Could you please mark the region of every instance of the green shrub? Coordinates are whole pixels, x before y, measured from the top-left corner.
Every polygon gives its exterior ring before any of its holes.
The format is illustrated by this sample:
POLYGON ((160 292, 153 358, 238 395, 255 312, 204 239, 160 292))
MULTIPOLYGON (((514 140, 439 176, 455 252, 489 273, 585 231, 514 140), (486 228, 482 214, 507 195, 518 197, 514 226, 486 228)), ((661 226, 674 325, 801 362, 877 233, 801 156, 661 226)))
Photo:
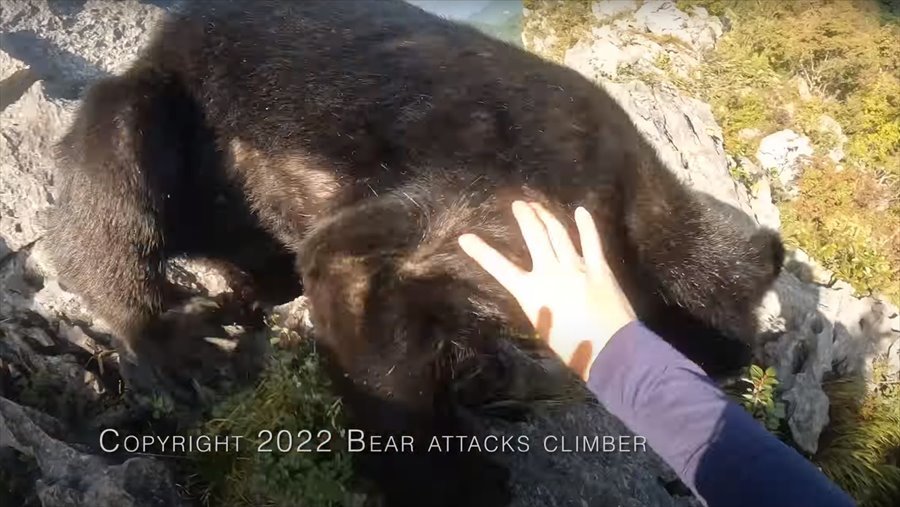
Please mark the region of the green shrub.
MULTIPOLYGON (((865 165, 876 168, 883 168, 885 172, 896 178, 900 178, 900 81, 896 74, 892 77, 884 73, 865 83, 863 93, 851 95, 846 101, 846 105, 840 112, 838 119, 846 126, 845 130, 849 138, 847 153, 851 159, 865 165)), ((900 74, 900 66, 892 71, 900 74)), ((896 42, 900 43, 900 36, 896 42)))
MULTIPOLYGON (((734 155, 753 155, 761 137, 781 128, 791 128, 809 136, 819 155, 835 147, 837 138, 817 128, 822 115, 830 115, 840 123, 848 139, 842 168, 819 156, 798 179, 798 197, 779 203, 784 237, 788 243, 800 247, 862 293, 881 293, 896 303, 900 302, 900 83, 900 27, 896 12, 875 1, 798 0, 790 3, 773 0, 682 0, 678 6, 703 5, 714 14, 727 14, 735 25, 694 76, 723 128, 726 149, 734 155), (812 95, 801 96, 797 80, 804 80, 812 95), (753 136, 738 136, 743 129, 755 129, 759 135, 753 136)), ((883 379, 873 390, 861 380, 832 382, 825 387, 831 400, 831 421, 820 441, 820 452, 813 458, 823 471, 865 507, 895 506, 900 495, 900 387, 883 379)), ((760 420, 769 419, 764 409, 767 391, 743 403, 760 420)))
MULTIPOLYGON (((827 475, 858 501, 861 507, 892 507, 900 496, 900 384, 887 376, 886 361, 876 366, 871 385, 860 379, 845 379, 826 382, 824 387, 830 401, 830 422, 820 440, 818 453, 811 459, 827 475)), ((785 407, 777 392, 778 380, 774 369, 750 365, 731 393, 748 412, 771 432, 784 440, 788 435, 782 431, 786 418, 785 407)))
POLYGON ((738 392, 740 403, 755 419, 759 421, 770 431, 776 434, 780 434, 780 429, 784 422, 786 416, 784 403, 777 399, 775 388, 779 384, 774 368, 770 367, 764 370, 755 364, 748 367, 744 375, 740 380, 744 390, 738 392))
POLYGON ((341 441, 341 402, 331 391, 313 344, 283 329, 274 328, 290 345, 276 350, 271 361, 256 387, 233 396, 215 407, 213 417, 198 429, 200 435, 243 436, 239 453, 199 453, 194 455, 193 472, 197 478, 193 490, 203 490, 200 494, 207 505, 242 506, 286 505, 315 506, 346 505, 351 497, 351 461, 341 441), (279 451, 274 440, 267 447, 273 452, 258 452, 258 446, 269 436, 261 433, 264 429, 276 434, 280 429, 292 433, 292 449, 288 452, 279 451), (312 452, 296 452, 306 435, 297 436, 302 429, 310 431, 313 439, 301 449, 312 449, 312 452), (323 447, 331 452, 315 452, 316 447, 325 437, 324 429, 333 439, 323 447))
POLYGON ((881 364, 876 370, 874 386, 868 386, 862 380, 842 380, 826 383, 824 386, 831 402, 830 423, 820 439, 820 451, 812 458, 822 471, 856 499, 861 507, 894 507, 900 497, 900 420, 900 385, 893 379, 887 378, 885 365, 881 364))
POLYGON ((862 294, 880 293, 894 301, 900 300, 900 215, 867 207, 880 200, 889 200, 869 173, 861 169, 849 168, 839 171, 829 164, 814 164, 807 169, 799 182, 799 197, 781 205, 783 235, 789 244, 800 247, 842 279, 851 283, 862 294))
POLYGON ((895 48, 900 47, 900 26, 896 13, 875 1, 798 0, 790 3, 773 0, 686 0, 678 3, 683 10, 698 4, 717 14, 727 13, 735 28, 726 34, 696 74, 697 90, 702 90, 723 130, 726 151, 734 155, 753 156, 762 137, 780 128, 791 128, 808 135, 820 155, 837 146, 835 135, 819 130, 821 115, 831 115, 841 124, 847 139, 844 171, 821 159, 799 178, 800 197, 780 203, 783 231, 788 242, 803 249, 862 293, 877 292, 900 304, 900 188, 900 58, 895 48), (804 80, 812 96, 801 96, 797 82, 804 80))

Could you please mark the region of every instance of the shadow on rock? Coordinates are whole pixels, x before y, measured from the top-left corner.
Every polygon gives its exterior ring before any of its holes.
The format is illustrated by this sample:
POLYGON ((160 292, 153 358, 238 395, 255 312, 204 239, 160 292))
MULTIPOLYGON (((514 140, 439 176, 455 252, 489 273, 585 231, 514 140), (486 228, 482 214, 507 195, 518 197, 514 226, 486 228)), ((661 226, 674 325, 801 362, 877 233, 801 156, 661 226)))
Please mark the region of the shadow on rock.
POLYGON ((59 47, 31 31, 0 33, 0 47, 15 58, 26 63, 37 76, 44 81, 46 91, 51 97, 71 100, 77 99, 88 84, 95 79, 108 76, 106 72, 94 65, 84 58, 59 47))
POLYGON ((226 306, 215 323, 227 323, 233 331, 219 342, 203 342, 217 351, 201 364, 182 364, 180 383, 167 376, 167 382, 137 386, 126 381, 125 354, 97 322, 80 310, 81 301, 64 291, 39 262, 32 246, 8 253, 4 241, 0 269, 0 414, 0 464, 0 478, 12 496, 8 505, 74 506, 79 505, 179 505, 183 502, 172 480, 170 469, 182 458, 176 454, 152 458, 132 453, 105 454, 99 445, 99 432, 110 427, 125 433, 145 435, 184 434, 206 418, 213 403, 238 389, 252 384, 264 365, 269 348, 260 313, 237 312, 226 306), (187 398, 172 395, 176 389, 190 394, 187 398))

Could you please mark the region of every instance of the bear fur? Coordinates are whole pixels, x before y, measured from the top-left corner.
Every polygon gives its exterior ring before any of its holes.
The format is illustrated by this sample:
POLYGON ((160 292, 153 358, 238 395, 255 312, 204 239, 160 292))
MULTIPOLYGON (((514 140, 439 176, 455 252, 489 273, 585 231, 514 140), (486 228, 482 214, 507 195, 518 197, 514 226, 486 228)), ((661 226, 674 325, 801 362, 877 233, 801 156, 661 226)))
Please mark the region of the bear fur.
MULTIPOLYGON (((459 430, 452 406, 460 400, 488 400, 502 388, 505 371, 498 344, 501 337, 532 334, 530 325, 512 297, 457 247, 461 233, 474 232, 525 268, 531 263, 509 206, 516 198, 539 201, 573 227, 572 212, 580 204, 594 215, 611 268, 643 321, 710 370, 744 361, 733 353, 756 335, 754 310, 780 271, 784 251, 776 232, 739 227, 719 208, 678 182, 609 94, 573 71, 402 2, 203 2, 171 14, 127 73, 100 81, 89 90, 71 130, 60 143, 63 187, 50 237, 61 278, 140 355, 144 347, 169 347, 178 340, 173 323, 161 317, 167 307, 165 261, 179 254, 227 259, 254 277, 292 281, 297 274, 310 301, 315 330, 354 424, 370 432, 426 435, 459 430)), ((499 505, 506 494, 485 494, 471 456, 378 457, 367 473, 383 484, 392 505, 499 505)))

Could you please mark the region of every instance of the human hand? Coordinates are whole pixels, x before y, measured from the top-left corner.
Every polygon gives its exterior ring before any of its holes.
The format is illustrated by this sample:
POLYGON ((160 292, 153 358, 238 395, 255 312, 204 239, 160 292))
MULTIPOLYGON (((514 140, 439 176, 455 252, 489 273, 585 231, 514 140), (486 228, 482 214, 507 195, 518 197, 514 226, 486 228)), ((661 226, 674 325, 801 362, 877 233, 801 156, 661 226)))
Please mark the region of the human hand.
POLYGON ((532 259, 533 269, 527 273, 474 234, 464 234, 458 239, 462 249, 477 262, 514 296, 540 336, 561 359, 582 378, 586 379, 595 358, 615 332, 636 318, 633 310, 606 262, 598 232, 590 213, 580 206, 575 213, 584 259, 579 255, 563 224, 540 204, 515 201, 512 208, 532 259))

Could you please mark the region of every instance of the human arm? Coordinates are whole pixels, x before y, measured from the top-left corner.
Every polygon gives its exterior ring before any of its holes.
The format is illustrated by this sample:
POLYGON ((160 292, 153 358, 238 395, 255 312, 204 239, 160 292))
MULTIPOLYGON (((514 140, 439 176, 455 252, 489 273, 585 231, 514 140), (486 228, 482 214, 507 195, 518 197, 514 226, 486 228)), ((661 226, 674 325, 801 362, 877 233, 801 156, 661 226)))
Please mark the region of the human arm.
POLYGON ((532 257, 533 270, 527 273, 473 235, 460 237, 460 246, 511 292, 544 340, 575 371, 586 380, 598 399, 634 432, 647 438, 648 443, 678 474, 682 480, 711 506, 851 506, 853 501, 804 458, 770 434, 739 406, 728 400, 699 367, 640 324, 606 264, 596 227, 588 213, 579 207, 576 216, 584 258, 579 257, 563 225, 539 205, 516 202, 512 207, 532 257))
POLYGON ((608 342, 594 362, 588 380, 588 386, 598 399, 632 431, 646 438, 651 447, 673 468, 685 484, 706 501, 708 506, 792 506, 841 507, 855 505, 851 499, 797 452, 773 436, 742 408, 727 398, 700 368, 638 322, 632 322, 617 332, 608 342))

